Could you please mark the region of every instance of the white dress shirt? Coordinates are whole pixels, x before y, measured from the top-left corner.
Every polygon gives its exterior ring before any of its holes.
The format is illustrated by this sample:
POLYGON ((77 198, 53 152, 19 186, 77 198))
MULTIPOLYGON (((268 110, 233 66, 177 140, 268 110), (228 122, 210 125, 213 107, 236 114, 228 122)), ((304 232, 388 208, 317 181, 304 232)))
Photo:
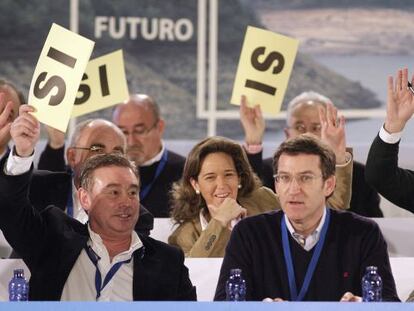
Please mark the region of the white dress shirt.
MULTIPOLYGON (((95 278, 96 268, 90 259, 85 249, 83 249, 75 263, 65 283, 61 298, 61 301, 133 301, 133 259, 128 263, 124 263, 114 275, 107 285, 102 289, 100 297, 96 300, 97 291, 95 287, 95 278)), ((135 251, 142 247, 143 245, 136 232, 132 232, 131 244, 129 249, 115 256, 111 261, 107 250, 98 234, 94 233, 88 225, 90 237, 88 244, 100 258, 98 262, 98 267, 101 274, 101 279, 102 283, 111 267, 118 262, 124 261, 130 259, 135 251)))
POLYGON ((384 126, 382 126, 379 133, 379 136, 383 142, 390 144, 394 144, 398 142, 401 139, 403 131, 402 133, 402 131, 394 133, 389 133, 385 130, 384 126))
POLYGON ((295 232, 295 230, 289 220, 285 213, 284 215, 286 225, 291 235, 306 251, 310 251, 317 243, 319 240, 321 231, 325 221, 326 217, 326 208, 324 208, 324 211, 321 219, 316 229, 309 235, 305 238, 305 237, 295 232))
POLYGON ((161 145, 162 147, 159 153, 158 153, 152 158, 141 164, 140 166, 149 166, 155 163, 160 161, 162 157, 165 150, 165 145, 163 141, 161 141, 161 145))

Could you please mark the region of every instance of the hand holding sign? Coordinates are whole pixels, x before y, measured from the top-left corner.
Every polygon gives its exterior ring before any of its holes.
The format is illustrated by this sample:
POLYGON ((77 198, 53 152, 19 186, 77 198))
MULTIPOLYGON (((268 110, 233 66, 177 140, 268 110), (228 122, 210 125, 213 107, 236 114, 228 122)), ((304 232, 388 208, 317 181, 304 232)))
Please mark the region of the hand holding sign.
POLYGON ((31 106, 27 105, 22 105, 19 109, 19 116, 13 121, 10 132, 15 145, 15 149, 18 156, 23 157, 27 157, 34 153, 34 148, 39 139, 40 133, 40 125, 38 121, 31 113, 35 112, 35 108, 31 106))
POLYGON ((33 113, 39 121, 62 131, 65 132, 68 124, 79 85, 94 46, 94 42, 70 31, 53 23, 45 43, 40 56, 33 76, 29 94, 29 103, 36 108, 36 112, 33 113))
POLYGON ((276 115, 280 110, 298 47, 298 40, 290 38, 265 30, 249 26, 247 29, 242 49, 232 95, 231 103, 239 106, 239 100, 243 94, 247 97, 249 103, 253 106, 259 104, 263 112, 272 115, 276 115))

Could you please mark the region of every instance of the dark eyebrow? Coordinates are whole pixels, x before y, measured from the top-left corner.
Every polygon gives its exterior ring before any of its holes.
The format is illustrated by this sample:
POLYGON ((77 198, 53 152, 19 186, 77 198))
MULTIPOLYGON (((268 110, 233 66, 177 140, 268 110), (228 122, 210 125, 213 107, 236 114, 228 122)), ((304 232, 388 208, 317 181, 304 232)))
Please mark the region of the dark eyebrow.
MULTIPOLYGON (((304 170, 306 171, 302 171, 295 174, 301 175, 304 174, 314 174, 316 173, 310 170, 304 170)), ((278 171, 278 174, 287 174, 292 175, 292 173, 284 171, 278 171)))
MULTIPOLYGON (((112 183, 107 185, 106 184, 105 188, 117 188, 121 187, 121 184, 117 183, 112 183)), ((139 188, 138 184, 133 183, 133 184, 130 185, 129 188, 139 189, 139 188)))

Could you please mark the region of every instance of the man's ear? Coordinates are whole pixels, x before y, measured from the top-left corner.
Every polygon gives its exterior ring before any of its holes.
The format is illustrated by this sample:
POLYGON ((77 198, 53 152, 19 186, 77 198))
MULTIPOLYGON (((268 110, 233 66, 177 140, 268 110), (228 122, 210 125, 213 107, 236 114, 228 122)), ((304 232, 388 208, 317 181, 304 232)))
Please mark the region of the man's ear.
POLYGON ((77 191, 78 198, 81 205, 84 210, 88 212, 91 208, 91 200, 89 194, 89 192, 85 189, 81 187, 79 187, 77 191))
POLYGON ((66 150, 66 156, 68 164, 72 169, 74 168, 76 159, 76 150, 70 147, 66 150))
POLYGON ((285 138, 286 140, 290 138, 289 129, 290 128, 286 127, 284 129, 285 138))
POLYGON ((331 195, 334 192, 336 184, 336 179, 335 175, 331 175, 333 176, 328 177, 326 181, 325 179, 324 186, 324 191, 325 197, 327 197, 331 195))
POLYGON ((164 119, 160 118, 158 122, 157 128, 160 134, 160 136, 162 136, 164 132, 165 128, 165 123, 164 119))

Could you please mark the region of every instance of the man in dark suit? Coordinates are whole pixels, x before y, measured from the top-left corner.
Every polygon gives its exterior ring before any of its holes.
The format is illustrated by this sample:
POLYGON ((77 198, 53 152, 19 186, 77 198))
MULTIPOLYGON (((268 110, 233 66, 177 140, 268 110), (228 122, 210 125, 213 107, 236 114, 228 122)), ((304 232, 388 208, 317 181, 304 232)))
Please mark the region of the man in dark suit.
MULTIPOLYGON (((398 70, 395 82, 395 84, 392 77, 388 78, 387 112, 385 122, 372 144, 368 155, 365 174, 367 182, 389 201, 398 206, 414 213, 414 171, 398 167, 398 158, 399 146, 405 125, 412 116, 414 112, 414 91, 411 85, 408 89, 408 69, 398 70)), ((410 82, 414 84, 414 76, 410 82)))
POLYGON ((165 123, 160 114, 160 110, 154 99, 147 95, 143 94, 132 94, 127 102, 117 106, 114 111, 113 116, 113 121, 123 132, 127 139, 128 148, 127 153, 130 159, 136 163, 139 168, 142 184, 140 194, 141 201, 155 217, 169 217, 169 194, 173 182, 178 181, 181 177, 185 161, 184 157, 173 152, 165 147, 162 138, 165 127, 165 123))
MULTIPOLYGON (((311 133, 321 138, 321 123, 319 115, 319 108, 325 110, 327 105, 332 103, 330 99, 316 92, 310 91, 301 94, 291 100, 288 105, 287 110, 287 125, 284 130, 286 139, 294 138, 303 133, 311 133)), ((245 148, 247 152, 249 160, 254 170, 259 176, 266 187, 274 189, 273 169, 272 158, 262 159, 262 149, 261 145, 265 127, 264 119, 261 114, 259 106, 252 108, 247 107, 245 103, 242 103, 240 111, 241 119, 245 132, 245 148)), ((365 166, 361 163, 353 161, 352 194, 349 210, 361 215, 368 217, 383 217, 383 214, 379 207, 380 199, 379 195, 371 186, 366 183, 364 174, 365 166)))
MULTIPOLYGON (((78 300, 115 301, 148 300, 196 300, 196 294, 188 275, 188 270, 184 265, 184 256, 181 251, 156 240, 139 235, 133 230, 139 215, 139 179, 135 165, 121 155, 114 153, 102 153, 89 158, 83 163, 82 168, 75 181, 79 184, 77 194, 82 207, 88 212, 89 220, 87 224, 83 224, 64 213, 58 208, 50 206, 40 211, 34 209, 28 199, 34 147, 39 138, 39 122, 29 113, 35 111, 32 107, 25 105, 20 108, 20 114, 11 127, 11 135, 16 146, 7 159, 0 162, 0 202, 0 226, 11 245, 20 253, 31 272, 29 300, 78 300), (13 166, 13 161, 19 165, 13 166)), ((0 129, 6 124, 0 117, 0 129)))
MULTIPOLYGON (((112 123, 108 121, 100 119, 89 119, 77 125, 71 138, 66 153, 68 164, 67 170, 63 171, 64 167, 61 168, 61 172, 37 171, 34 172, 30 189, 30 199, 32 204, 37 208, 41 208, 51 204, 56 206, 67 212, 71 216, 84 223, 86 222, 88 218, 76 196, 76 188, 80 185, 78 180, 80 169, 86 159, 94 155, 104 153, 114 153, 125 154, 126 144, 125 138, 121 131, 112 123)), ((137 232, 148 235, 153 227, 153 217, 143 206, 140 210, 140 217, 136 227, 137 232)), ((59 162, 63 155, 57 155, 49 154, 49 160, 54 166, 53 162, 59 162)), ((64 166, 64 160, 59 165, 64 166)), ((53 151, 48 151, 45 153, 53 153, 53 151)))

